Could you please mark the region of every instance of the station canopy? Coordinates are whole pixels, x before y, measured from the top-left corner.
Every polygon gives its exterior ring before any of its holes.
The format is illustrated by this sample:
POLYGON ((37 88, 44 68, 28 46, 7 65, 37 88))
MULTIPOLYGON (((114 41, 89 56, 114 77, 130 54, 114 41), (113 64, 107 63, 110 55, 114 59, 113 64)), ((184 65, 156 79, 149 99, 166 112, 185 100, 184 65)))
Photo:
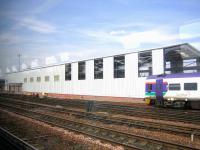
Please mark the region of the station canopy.
POLYGON ((200 51, 188 44, 181 44, 183 45, 178 45, 164 48, 164 65, 165 72, 166 74, 177 73, 185 73, 200 72, 200 51))

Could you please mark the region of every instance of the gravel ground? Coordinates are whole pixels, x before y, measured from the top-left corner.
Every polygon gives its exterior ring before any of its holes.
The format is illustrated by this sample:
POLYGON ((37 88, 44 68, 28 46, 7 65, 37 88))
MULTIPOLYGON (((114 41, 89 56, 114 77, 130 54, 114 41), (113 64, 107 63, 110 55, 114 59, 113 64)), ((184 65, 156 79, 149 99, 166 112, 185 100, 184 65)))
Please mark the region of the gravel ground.
MULTIPOLYGON (((153 137, 155 138, 173 142, 181 144, 186 145, 192 146, 198 148, 200 147, 200 141, 199 137, 195 137, 193 142, 190 141, 190 137, 186 137, 178 135, 168 134, 170 133, 164 133, 156 131, 149 131, 144 129, 130 128, 125 126, 109 125, 103 124, 100 122, 84 120, 85 119, 79 119, 72 117, 74 116, 69 116, 65 114, 60 114, 59 112, 59 116, 62 117, 74 120, 81 121, 85 123, 89 123, 89 124, 101 126, 123 131, 125 132, 132 133, 149 137, 153 137)), ((68 136, 63 138, 71 137, 68 139, 74 139, 71 141, 78 141, 78 143, 82 143, 83 145, 88 144, 86 145, 92 145, 92 149, 122 149, 121 147, 117 147, 117 148, 110 145, 104 144, 103 145, 100 141, 91 139, 92 138, 85 137, 81 135, 76 135, 73 133, 62 129, 49 126, 45 124, 39 122, 40 125, 47 126, 56 132, 64 133, 64 134, 68 136), (98 146, 104 146, 100 148, 98 146), (73 138, 71 138, 72 136, 73 134, 73 138), (98 145, 96 146, 93 145, 98 145)), ((122 115, 118 115, 110 114, 106 112, 98 112, 98 113, 110 116, 116 117, 129 118, 129 119, 145 121, 160 123, 174 125, 178 125, 188 127, 192 127, 200 129, 200 126, 198 125, 191 124, 179 122, 169 121, 159 120, 137 117, 128 116, 122 115)), ((54 112, 50 112, 44 109, 43 110, 39 109, 35 109, 35 111, 44 112, 42 113, 54 115, 55 114, 54 112)), ((143 105, 141 104, 131 104, 133 105, 137 105, 143 107, 143 105)), ((86 148, 90 149, 90 147, 89 146, 86 148)), ((126 103, 123 104, 126 105, 126 103)), ((148 107, 150 106, 145 106, 148 107)))
MULTIPOLYGON (((198 148, 200 147, 200 141, 199 137, 195 137, 193 142, 192 143, 190 137, 183 136, 167 133, 156 131, 152 131, 144 129, 130 128, 130 127, 114 125, 107 125, 97 121, 88 120, 82 119, 78 119, 72 116, 69 116, 65 114, 59 113, 57 113, 58 116, 62 118, 65 118, 73 120, 79 121, 93 125, 105 127, 114 129, 122 131, 129 133, 137 134, 138 135, 142 135, 148 137, 153 137, 159 139, 163 139, 161 140, 166 141, 178 143, 184 145, 186 145, 198 148)), ((179 122, 163 121, 158 120, 150 119, 135 117, 131 117, 131 119, 149 121, 161 123, 171 124, 183 126, 192 126, 198 128, 200 128, 200 126, 189 124, 179 123, 179 122)), ((40 112, 42 112, 46 114, 54 115, 56 114, 55 112, 51 112, 44 110, 40 110, 40 112)), ((122 117, 126 117, 124 116, 119 116, 122 117)))
POLYGON ((35 120, 20 116, 10 112, 8 112, 4 110, 0 110, 0 126, 6 128, 13 130, 13 129, 21 136, 29 137, 29 139, 31 139, 41 134, 41 133, 49 136, 51 138, 46 138, 45 140, 41 140, 41 139, 36 141, 39 146, 45 148, 45 150, 123 150, 123 148, 118 146, 113 146, 109 144, 103 143, 101 141, 92 139, 92 138, 81 135, 76 134, 72 132, 59 128, 48 125, 35 120))

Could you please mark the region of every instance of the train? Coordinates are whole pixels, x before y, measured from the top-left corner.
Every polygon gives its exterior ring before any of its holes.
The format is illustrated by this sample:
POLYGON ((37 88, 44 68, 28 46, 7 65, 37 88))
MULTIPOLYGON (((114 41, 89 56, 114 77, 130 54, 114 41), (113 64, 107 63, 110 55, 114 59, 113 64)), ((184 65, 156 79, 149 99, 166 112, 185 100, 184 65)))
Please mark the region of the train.
POLYGON ((145 87, 145 100, 149 105, 153 105, 163 107, 184 108, 200 109, 200 73, 196 72, 194 73, 183 73, 169 74, 153 75, 146 78, 145 87))

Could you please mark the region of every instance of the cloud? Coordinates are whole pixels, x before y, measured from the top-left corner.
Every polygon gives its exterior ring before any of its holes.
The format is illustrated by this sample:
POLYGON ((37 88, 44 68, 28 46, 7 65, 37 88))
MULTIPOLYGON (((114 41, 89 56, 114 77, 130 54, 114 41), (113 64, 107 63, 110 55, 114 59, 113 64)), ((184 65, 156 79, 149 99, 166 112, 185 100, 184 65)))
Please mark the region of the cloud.
POLYGON ((0 43, 5 44, 14 44, 19 43, 23 41, 22 38, 21 38, 13 33, 2 33, 4 34, 0 34, 0 43))
POLYGON ((69 60, 69 53, 68 52, 64 52, 59 54, 60 58, 61 61, 64 62, 69 60))
POLYGON ((9 73, 10 71, 10 69, 8 68, 6 68, 6 73, 9 73))
POLYGON ((33 31, 41 33, 47 33, 45 34, 52 33, 56 32, 56 28, 52 25, 48 23, 43 21, 37 20, 34 18, 25 18, 20 20, 16 19, 18 20, 18 25, 26 28, 33 31))
POLYGON ((21 66, 22 71, 23 70, 28 68, 26 64, 24 62, 21 66))
POLYGON ((178 35, 174 34, 169 34, 171 33, 164 32, 160 30, 152 30, 148 31, 140 32, 131 33, 127 35, 123 36, 118 39, 123 45, 125 49, 136 48, 140 46, 141 46, 142 43, 148 43, 155 44, 166 43, 170 41, 175 41, 179 38, 178 35))
POLYGON ((49 56, 51 57, 46 57, 45 60, 46 65, 55 64, 57 61, 55 57, 56 56, 49 56))
POLYGON ((116 31, 112 31, 111 30, 110 35, 114 36, 117 35, 125 35, 126 33, 126 31, 122 30, 118 30, 116 31))
POLYGON ((151 44, 165 44, 169 42, 176 42, 177 38, 178 40, 179 38, 178 34, 173 34, 169 32, 166 28, 165 30, 161 28, 161 29, 148 30, 140 32, 136 32, 120 30, 115 30, 117 31, 112 30, 111 32, 103 31, 86 31, 82 33, 84 33, 91 37, 95 38, 96 41, 102 41, 106 43, 111 43, 120 44, 124 47, 122 48, 129 49, 136 48, 142 46, 142 44, 146 43, 151 44))
POLYGON ((190 44, 199 50, 200 50, 200 42, 194 42, 190 43, 190 44))
POLYGON ((44 0, 39 2, 40 4, 41 5, 37 5, 37 6, 33 11, 32 9, 33 13, 43 13, 50 10, 60 3, 60 1, 63 1, 61 0, 44 0))
POLYGON ((179 30, 180 38, 183 39, 187 39, 196 38, 200 37, 200 27, 199 29, 200 25, 200 21, 195 22, 191 23, 181 26, 179 30))
POLYGON ((14 72, 18 71, 17 70, 16 66, 12 66, 12 71, 14 72))
POLYGON ((36 59, 32 61, 31 64, 31 68, 38 67, 38 59, 36 59))

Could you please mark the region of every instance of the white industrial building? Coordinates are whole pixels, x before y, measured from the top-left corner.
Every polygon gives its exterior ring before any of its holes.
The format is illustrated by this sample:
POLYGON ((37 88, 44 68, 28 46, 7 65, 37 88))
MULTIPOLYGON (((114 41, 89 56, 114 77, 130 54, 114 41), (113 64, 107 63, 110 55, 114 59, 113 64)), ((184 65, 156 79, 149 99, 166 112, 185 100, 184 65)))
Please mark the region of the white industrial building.
POLYGON ((48 95, 61 95, 65 97, 93 98, 97 98, 98 96, 109 97, 143 98, 145 95, 145 78, 150 75, 167 74, 181 72, 199 72, 199 67, 200 61, 199 56, 199 51, 190 45, 188 44, 177 45, 154 49, 123 54, 79 61, 43 67, 24 70, 19 72, 9 73, 6 74, 6 80, 7 90, 10 92, 39 93, 45 93, 48 95), (187 66, 188 61, 191 65, 187 66))

